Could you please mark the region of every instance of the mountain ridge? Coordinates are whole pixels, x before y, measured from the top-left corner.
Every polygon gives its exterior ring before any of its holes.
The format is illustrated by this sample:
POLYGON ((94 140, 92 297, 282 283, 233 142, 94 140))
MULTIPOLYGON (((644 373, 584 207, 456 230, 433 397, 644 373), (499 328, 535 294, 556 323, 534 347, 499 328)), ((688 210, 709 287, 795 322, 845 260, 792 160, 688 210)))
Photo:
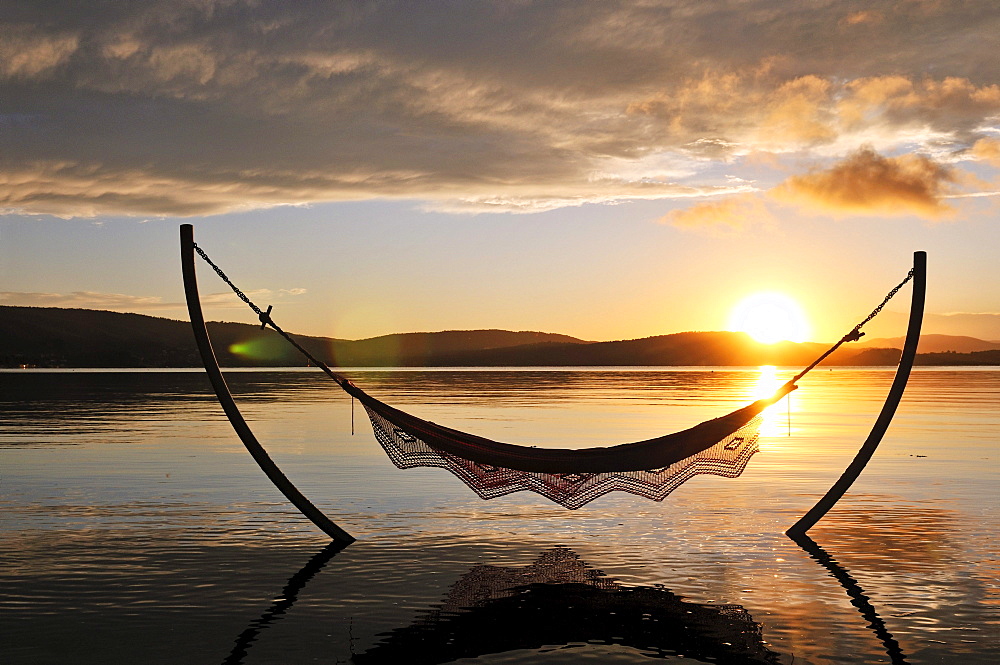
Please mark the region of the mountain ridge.
MULTIPOLYGON (((805 366, 828 348, 829 344, 781 342, 769 345, 756 342, 744 333, 721 331, 690 331, 635 339, 595 342, 555 333, 482 329, 400 333, 356 340, 299 335, 292 336, 315 356, 332 367, 511 366, 736 366, 772 365, 805 366)), ((149 315, 98 310, 7 306, 0 305, 0 367, 197 367, 201 365, 188 322, 149 315)), ((234 367, 299 366, 305 364, 300 355, 275 333, 252 324, 229 322, 207 323, 220 365, 234 367)), ((933 352, 918 355, 918 364, 976 365, 1000 365, 1000 349, 986 348, 992 344, 972 338, 956 338, 973 352, 938 351, 947 336, 934 336, 933 352)), ((883 340, 873 340, 864 346, 842 347, 825 362, 832 365, 891 365, 898 362, 899 349, 871 346, 883 340)))
MULTIPOLYGON (((965 353, 1000 350, 1000 342, 984 340, 969 336, 946 335, 930 333, 921 335, 917 353, 946 353, 950 352, 965 353)), ((902 349, 905 337, 894 337, 892 338, 861 339, 858 345, 867 348, 891 348, 902 349)))

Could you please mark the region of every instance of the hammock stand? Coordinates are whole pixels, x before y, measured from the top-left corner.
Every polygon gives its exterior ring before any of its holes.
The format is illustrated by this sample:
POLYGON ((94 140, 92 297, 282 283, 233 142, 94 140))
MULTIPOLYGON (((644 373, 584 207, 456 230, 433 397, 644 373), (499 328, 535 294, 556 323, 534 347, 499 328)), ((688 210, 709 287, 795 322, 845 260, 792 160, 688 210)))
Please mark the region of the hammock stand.
POLYGON ((874 317, 907 281, 913 280, 911 309, 906 339, 894 380, 875 425, 853 462, 826 495, 786 533, 793 538, 806 532, 839 500, 862 471, 885 434, 901 398, 913 364, 922 320, 926 278, 926 253, 915 251, 913 268, 870 315, 822 355, 778 389, 772 396, 684 431, 636 443, 576 450, 544 449, 500 443, 430 423, 378 401, 309 353, 270 319, 271 306, 264 312, 249 300, 194 242, 193 225, 180 225, 182 271, 188 310, 196 342, 210 382, 237 435, 268 478, 307 517, 336 542, 345 546, 356 540, 313 505, 285 476, 253 434, 234 401, 220 369, 207 331, 198 291, 194 254, 196 250, 245 303, 257 313, 263 329, 269 325, 349 394, 363 403, 371 419, 375 435, 397 467, 434 466, 446 467, 486 499, 529 488, 572 509, 616 488, 660 500, 692 475, 703 473, 737 477, 757 450, 755 426, 764 409, 798 387, 794 384, 844 343, 861 339, 860 328, 874 317), (697 459, 707 450, 716 454, 717 458, 697 459), (649 485, 656 485, 656 493, 650 493, 649 485))

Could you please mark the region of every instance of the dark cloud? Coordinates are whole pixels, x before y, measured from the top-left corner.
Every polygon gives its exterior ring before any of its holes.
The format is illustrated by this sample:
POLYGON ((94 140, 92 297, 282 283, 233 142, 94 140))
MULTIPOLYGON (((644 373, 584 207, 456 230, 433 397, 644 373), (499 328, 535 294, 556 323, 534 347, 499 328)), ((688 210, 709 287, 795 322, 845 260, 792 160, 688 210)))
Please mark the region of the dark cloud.
POLYGON ((214 213, 241 207, 376 197, 418 197, 454 207, 532 209, 620 198, 692 196, 733 190, 661 175, 645 165, 664 153, 690 160, 690 169, 758 150, 795 151, 823 146, 835 152, 862 142, 953 142, 958 150, 971 146, 1000 111, 995 40, 1000 24, 993 0, 966 0, 948 3, 884 0, 863 3, 767 1, 425 3, 388 1, 348 3, 212 0, 74 3, 10 1, 0 11, 0 208, 67 215, 214 213))

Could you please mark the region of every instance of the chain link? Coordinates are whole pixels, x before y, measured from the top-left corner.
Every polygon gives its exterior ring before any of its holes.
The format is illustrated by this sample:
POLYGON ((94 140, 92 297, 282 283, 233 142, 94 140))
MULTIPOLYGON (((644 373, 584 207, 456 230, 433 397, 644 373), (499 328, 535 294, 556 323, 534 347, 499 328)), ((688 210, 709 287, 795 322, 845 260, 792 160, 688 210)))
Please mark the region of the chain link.
POLYGON ((193 243, 195 251, 208 263, 225 283, 233 290, 236 295, 255 311, 260 317, 264 312, 245 295, 228 277, 223 270, 210 259, 204 250, 203 250, 195 243, 193 243))
POLYGON ((270 306, 266 312, 262 310, 245 295, 228 277, 223 270, 210 259, 207 254, 197 244, 193 243, 195 251, 211 266, 218 275, 234 292, 244 302, 257 314, 263 326, 269 326, 273 329, 301 353, 305 357, 340 385, 344 387, 347 382, 346 378, 334 372, 324 363, 303 347, 273 321, 270 316, 270 306))
POLYGON ((864 333, 859 332, 861 328, 881 312, 884 307, 897 293, 905 284, 913 278, 915 270, 911 269, 903 281, 889 291, 884 299, 864 320, 859 323, 846 335, 842 338, 810 364, 791 379, 789 383, 793 384, 814 368, 834 352, 842 345, 847 342, 854 341, 858 341, 864 333))
POLYGON ((863 326, 879 314, 884 307, 908 281, 912 279, 914 275, 914 270, 911 269, 904 280, 891 290, 889 292, 885 298, 862 322, 855 326, 854 331, 858 331, 863 326))

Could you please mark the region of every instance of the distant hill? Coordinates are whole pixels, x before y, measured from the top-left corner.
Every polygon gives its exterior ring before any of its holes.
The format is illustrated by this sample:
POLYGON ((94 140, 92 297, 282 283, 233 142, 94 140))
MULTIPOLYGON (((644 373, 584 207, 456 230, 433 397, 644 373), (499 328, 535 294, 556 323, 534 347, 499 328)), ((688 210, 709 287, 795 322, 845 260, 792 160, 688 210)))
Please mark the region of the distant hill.
MULTIPOLYGON (((296 340, 324 363, 338 367, 437 366, 751 366, 766 364, 793 366, 805 366, 828 348, 826 344, 785 342, 769 345, 757 343, 745 334, 730 332, 687 332, 630 340, 590 342, 564 335, 528 331, 476 330, 394 334, 361 340, 349 340, 295 335, 296 340)), ((201 365, 188 322, 142 315, 91 310, 0 306, 0 367, 196 367, 201 365)), ((273 331, 242 323, 210 322, 208 326, 221 366, 304 366, 301 356, 273 331)), ((845 346, 825 362, 830 365, 891 365, 897 363, 900 351, 890 346, 879 348, 873 343, 894 340, 873 340, 866 346, 845 346)), ((1000 350, 979 339, 966 344, 977 342, 988 347, 966 353, 929 353, 918 356, 918 364, 961 365, 1000 365, 1000 350)))
POLYGON ((567 346, 588 345, 585 341, 566 335, 526 331, 517 332, 498 330, 473 330, 467 331, 420 332, 395 334, 354 341, 308 338, 309 344, 302 344, 324 362, 331 362, 339 366, 422 366, 446 364, 451 365, 461 364, 459 359, 513 347, 562 344, 567 346))
POLYGON ((1000 350, 993 350, 977 351, 969 353, 950 352, 918 354, 915 360, 915 365, 934 366, 971 366, 1000 365, 1000 350))
MULTIPOLYGON (((199 367, 201 363, 188 322, 137 314, 81 309, 0 306, 0 367, 16 367, 24 364, 42 367, 199 367)), ((295 335, 296 340, 323 361, 335 366, 432 366, 441 357, 488 351, 511 346, 551 343, 586 344, 583 340, 559 334, 489 330, 394 334, 361 340, 351 340, 295 335)), ((272 330, 260 330, 259 325, 209 321, 208 327, 221 366, 296 366, 306 364, 302 357, 272 330)))
POLYGON ((197 366, 199 360, 188 323, 156 317, 91 310, 0 306, 0 366, 9 367, 28 364, 44 367, 134 367, 197 366))
MULTIPOLYGON (((784 343, 769 345, 757 343, 744 333, 726 332, 684 332, 640 339, 582 344, 565 344, 551 343, 509 347, 473 354, 457 354, 445 359, 447 365, 522 366, 550 365, 557 366, 737 366, 768 364, 788 365, 807 364, 826 349, 826 345, 784 343)), ((836 360, 841 361, 853 354, 836 354, 836 360)))
MULTIPOLYGON (((1000 342, 986 341, 972 337, 935 334, 922 335, 918 347, 918 353, 943 353, 947 352, 968 353, 987 351, 1000 350, 1000 342)), ((866 348, 890 348, 903 349, 904 337, 890 338, 879 338, 869 339, 865 337, 857 344, 866 348)))

